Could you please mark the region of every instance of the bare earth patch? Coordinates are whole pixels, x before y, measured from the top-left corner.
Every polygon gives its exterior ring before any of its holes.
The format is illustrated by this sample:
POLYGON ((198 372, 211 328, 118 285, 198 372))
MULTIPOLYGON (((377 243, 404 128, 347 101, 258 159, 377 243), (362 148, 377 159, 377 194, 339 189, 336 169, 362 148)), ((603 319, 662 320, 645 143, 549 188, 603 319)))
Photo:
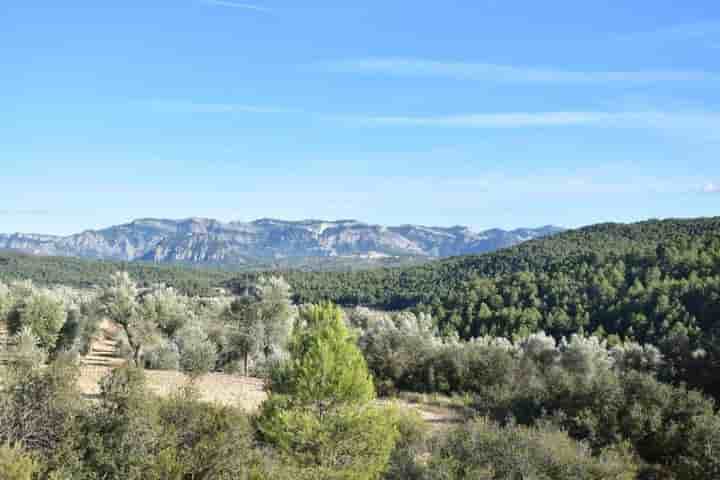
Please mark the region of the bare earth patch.
MULTIPOLYGON (((264 387, 264 383, 261 379, 220 373, 210 373, 196 380, 195 385, 203 401, 242 408, 248 412, 256 412, 267 397, 264 387)), ((127 362, 117 355, 118 343, 116 339, 120 327, 105 319, 101 324, 99 333, 92 343, 91 350, 87 356, 83 358, 78 387, 87 398, 96 398, 99 394, 99 382, 113 369, 123 365, 127 362)), ((424 395, 408 394, 392 400, 383 399, 377 400, 379 404, 393 403, 401 408, 416 411, 433 429, 444 430, 454 424, 461 423, 465 418, 462 411, 453 399, 436 397, 428 398, 424 395)), ((189 383, 189 378, 181 372, 171 371, 145 370, 147 385, 151 391, 160 396, 165 397, 173 394, 189 383)))
MULTIPOLYGON (((219 373, 210 373, 197 380, 196 385, 202 400, 230 406, 238 406, 249 412, 255 411, 266 397, 263 382, 259 379, 219 373)), ((146 370, 147 387, 153 392, 162 397, 171 395, 190 382, 188 377, 181 372, 173 371, 146 370)), ((99 395, 99 381, 111 371, 112 367, 84 366, 81 370, 81 374, 78 385, 83 394, 91 398, 99 395)))
MULTIPOLYGON (((195 381, 202 400, 225 405, 237 406, 249 411, 255 411, 266 397, 264 390, 264 383, 259 379, 219 373, 210 373, 195 381)), ((118 356, 117 351, 118 345, 117 338, 119 327, 108 320, 103 320, 100 326, 99 333, 93 340, 89 354, 82 359, 81 374, 77 385, 85 397, 93 398, 99 395, 99 381, 114 368, 124 365, 126 361, 118 356)), ((189 383, 189 378, 181 372, 169 371, 146 370, 147 387, 159 396, 170 396, 189 383)))

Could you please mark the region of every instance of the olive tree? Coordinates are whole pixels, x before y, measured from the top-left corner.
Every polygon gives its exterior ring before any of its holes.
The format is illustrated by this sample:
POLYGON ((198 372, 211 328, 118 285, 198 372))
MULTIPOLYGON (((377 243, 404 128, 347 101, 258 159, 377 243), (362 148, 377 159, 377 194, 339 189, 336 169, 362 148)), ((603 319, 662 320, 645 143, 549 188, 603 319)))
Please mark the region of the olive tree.
POLYGON ((243 362, 245 375, 248 374, 249 359, 261 353, 267 358, 283 347, 288 337, 292 322, 292 310, 290 298, 290 288, 286 281, 279 277, 262 277, 252 292, 235 299, 227 308, 223 316, 229 328, 228 339, 228 349, 231 357, 239 357, 243 362))
POLYGON ((11 334, 17 334, 27 326, 37 338, 41 347, 49 351, 55 348, 59 333, 67 319, 67 310, 64 300, 49 290, 33 290, 31 295, 21 299, 10 314, 8 324, 11 334))
POLYGON ((128 343, 132 351, 133 362, 138 367, 142 366, 142 360, 143 348, 159 341, 160 333, 156 316, 147 314, 149 309, 143 305, 143 298, 142 294, 127 272, 119 272, 111 276, 111 285, 104 289, 99 299, 101 303, 103 312, 109 319, 122 327, 126 334, 128 343))
POLYGON ((7 285, 0 281, 0 321, 5 321, 11 309, 14 302, 11 293, 10 289, 7 285))
POLYGON ((258 316, 262 326, 261 346, 263 353, 267 357, 274 353, 285 343, 290 331, 292 318, 290 285, 281 277, 272 276, 260 278, 258 285, 259 299, 260 299, 258 316))
POLYGON ((199 322, 194 322, 187 325, 177 333, 175 339, 179 352, 179 365, 182 371, 189 375, 192 381, 209 372, 215 368, 218 358, 218 350, 216 345, 210 339, 204 325, 199 322))

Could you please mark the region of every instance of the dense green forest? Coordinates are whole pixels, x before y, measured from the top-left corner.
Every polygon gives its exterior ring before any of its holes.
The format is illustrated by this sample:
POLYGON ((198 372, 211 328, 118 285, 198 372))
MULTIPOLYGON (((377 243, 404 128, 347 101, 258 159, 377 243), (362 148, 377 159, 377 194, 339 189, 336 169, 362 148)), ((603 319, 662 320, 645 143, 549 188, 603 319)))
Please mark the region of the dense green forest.
POLYGON ((68 257, 57 257, 37 256, 11 251, 0 251, 0 280, 6 281, 17 280, 30 280, 39 285, 62 285, 79 288, 105 287, 110 283, 111 275, 119 271, 127 271, 144 285, 163 283, 189 294, 204 296, 214 294, 223 283, 238 273, 208 268, 193 268, 182 266, 166 266, 135 262, 123 262, 90 260, 68 257))
POLYGON ((445 333, 456 332, 464 339, 486 334, 513 336, 540 330, 559 336, 582 330, 612 334, 645 342, 658 342, 672 332, 683 331, 692 336, 713 331, 720 306, 718 302, 720 263, 720 217, 707 219, 651 221, 628 225, 602 224, 564 233, 486 255, 459 257, 407 269, 386 269, 347 273, 284 272, 300 304, 330 300, 346 306, 365 305, 388 310, 411 309, 431 313, 445 333))
POLYGON ((429 261, 428 258, 407 256, 368 260, 346 257, 304 257, 280 259, 267 263, 248 264, 234 267, 195 266, 187 264, 159 264, 144 262, 133 262, 85 259, 69 257, 37 256, 9 250, 0 250, 0 280, 31 280, 39 285, 64 285, 79 288, 99 287, 107 286, 110 274, 120 271, 127 271, 144 284, 164 283, 190 295, 208 296, 215 294, 216 290, 240 275, 248 274, 256 278, 259 272, 273 270, 285 273, 290 271, 339 272, 349 272, 384 267, 390 268, 422 264, 429 261))

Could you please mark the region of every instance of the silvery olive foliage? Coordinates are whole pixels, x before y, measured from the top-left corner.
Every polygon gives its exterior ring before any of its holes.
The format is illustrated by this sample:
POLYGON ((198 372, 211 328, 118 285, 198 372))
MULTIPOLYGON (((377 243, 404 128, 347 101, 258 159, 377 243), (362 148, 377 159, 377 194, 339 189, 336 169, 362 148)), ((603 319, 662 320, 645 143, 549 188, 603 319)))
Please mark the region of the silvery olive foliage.
POLYGON ((16 368, 25 369, 32 369, 44 364, 47 359, 47 352, 41 347, 39 339, 29 327, 25 327, 11 338, 8 359, 9 363, 16 368))
POLYGON ((0 321, 5 321, 10 310, 13 304, 13 301, 10 288, 4 283, 0 281, 0 321))
POLYGON ((290 288, 286 281, 279 276, 260 277, 252 292, 248 288, 246 292, 233 300, 221 314, 226 327, 225 347, 222 353, 225 363, 242 362, 244 371, 247 375, 251 365, 263 360, 266 364, 269 359, 282 356, 298 310, 292 306, 290 288))
POLYGON ((61 295, 55 291, 44 289, 36 289, 29 285, 29 291, 25 292, 23 287, 23 293, 29 294, 18 298, 8 317, 8 326, 11 333, 16 334, 28 327, 37 338, 42 348, 49 351, 54 350, 59 337, 59 334, 67 319, 67 304, 61 295))
POLYGON ((179 366, 182 371, 193 377, 198 377, 215 369, 218 359, 218 346, 209 338, 206 326, 196 321, 187 324, 174 335, 173 341, 177 348, 179 356, 179 366))
POLYGON ((430 315, 422 313, 377 311, 366 308, 355 308, 348 313, 349 322, 359 331, 358 343, 367 360, 381 393, 390 393, 397 389, 436 391, 447 393, 475 392, 494 377, 511 374, 511 370, 525 360, 543 369, 558 369, 588 381, 608 371, 631 371, 656 372, 663 367, 663 357, 657 347, 630 342, 620 343, 612 347, 600 336, 577 334, 557 339, 541 331, 515 339, 486 335, 465 341, 453 336, 439 334, 430 315))

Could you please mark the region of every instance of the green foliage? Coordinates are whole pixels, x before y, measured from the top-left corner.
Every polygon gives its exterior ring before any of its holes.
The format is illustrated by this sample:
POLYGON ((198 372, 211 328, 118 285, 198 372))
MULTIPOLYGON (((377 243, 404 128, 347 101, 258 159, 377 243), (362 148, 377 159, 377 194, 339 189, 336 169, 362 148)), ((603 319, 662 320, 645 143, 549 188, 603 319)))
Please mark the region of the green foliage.
POLYGON ((142 358, 143 348, 156 344, 161 340, 160 333, 155 313, 157 309, 157 297, 151 294, 145 297, 127 272, 118 272, 112 275, 111 285, 102 292, 99 301, 102 306, 101 311, 111 320, 123 327, 129 345, 133 353, 133 360, 136 366, 142 366, 142 358), (149 299, 149 303, 145 303, 145 299, 149 299))
POLYGON ((180 353, 180 368, 192 378, 198 377, 211 371, 215 368, 218 359, 217 348, 208 338, 194 338, 186 340, 182 343, 180 353))
POLYGON ((49 291, 34 291, 31 295, 21 300, 10 314, 8 325, 11 333, 16 334, 27 327, 37 338, 40 346, 47 351, 54 350, 61 330, 67 319, 67 311, 63 300, 49 291))
POLYGON ((364 358, 357 346, 355 337, 351 334, 345 323, 342 310, 331 304, 313 305, 301 309, 299 318, 289 344, 289 360, 281 365, 272 375, 270 389, 273 394, 288 396, 292 405, 305 406, 312 406, 319 412, 331 409, 337 405, 366 403, 374 398, 374 386, 364 358))
POLYGON ((428 470, 427 479, 489 479, 533 478, 553 480, 630 480, 635 478, 637 467, 625 451, 607 451, 595 457, 586 446, 573 440, 563 432, 551 426, 543 426, 530 428, 511 425, 502 427, 495 423, 481 418, 466 426, 453 431, 445 442, 433 453, 428 470))
POLYGON ((39 285, 64 285, 80 288, 109 287, 111 275, 119 271, 126 271, 144 287, 159 284, 164 284, 174 287, 180 292, 192 296, 214 296, 222 283, 235 276, 236 272, 207 268, 191 268, 178 265, 161 266, 139 262, 98 261, 65 257, 48 257, 31 255, 10 251, 0 251, 0 280, 31 280, 39 285))
POLYGON ((484 255, 452 258, 413 268, 334 273, 290 272, 287 277, 299 303, 329 300, 345 306, 370 305, 388 310, 410 309, 431 314, 439 331, 446 336, 467 339, 488 335, 515 338, 542 330, 557 339, 581 332, 595 332, 613 342, 633 341, 658 345, 668 361, 662 378, 672 382, 683 381, 720 399, 720 331, 716 320, 720 314, 720 218, 703 219, 652 221, 629 225, 602 224, 531 241, 512 248, 484 255))
POLYGON ((8 286, 2 282, 0 282, 0 321, 5 321, 7 318, 14 304, 14 300, 11 295, 11 292, 8 286))
POLYGON ((266 357, 283 347, 291 328, 292 313, 290 307, 291 303, 290 296, 290 285, 281 277, 274 276, 268 277, 263 276, 259 279, 257 287, 259 298, 259 302, 257 315, 262 326, 261 331, 261 348, 266 357))
POLYGON ((82 420, 81 430, 84 444, 83 453, 83 462, 86 470, 94 473, 100 478, 136 480, 143 479, 150 460, 160 453, 161 441, 158 423, 158 404, 150 399, 144 388, 145 380, 143 371, 135 367, 125 367, 114 370, 101 381, 100 402, 86 412, 82 420))
POLYGON ((301 478, 374 480, 379 478, 386 469, 398 435, 394 413, 387 409, 371 406, 369 402, 374 396, 373 385, 364 360, 344 322, 342 310, 332 304, 303 308, 289 345, 289 358, 273 372, 269 398, 263 405, 258 427, 262 439, 280 452, 284 461, 301 472, 301 478))
POLYGON ((0 480, 32 480, 34 474, 38 473, 40 469, 36 460, 30 455, 25 452, 19 446, 13 446, 5 444, 0 447, 0 480))
POLYGON ((253 429, 247 416, 231 408, 210 405, 199 401, 192 389, 186 389, 161 403, 159 413, 160 424, 167 443, 153 468, 155 479, 201 479, 216 480, 246 478, 259 462, 258 453, 254 449, 253 429))
POLYGON ((398 435, 395 414, 386 408, 351 405, 338 406, 332 411, 321 414, 314 410, 290 406, 277 399, 272 399, 264 406, 260 424, 263 439, 279 451, 283 459, 292 466, 298 467, 302 473, 301 478, 371 480, 379 478, 386 469, 398 435))
POLYGON ((176 343, 169 341, 164 341, 150 348, 145 351, 143 358, 145 368, 156 370, 178 370, 180 367, 180 355, 176 343))
POLYGON ((261 470, 261 456, 254 444, 254 430, 247 416, 234 408, 217 406, 201 402, 193 389, 189 386, 167 399, 154 398, 144 387, 145 375, 141 369, 130 367, 115 370, 102 381, 100 401, 83 415, 81 433, 82 471, 109 480, 184 480, 188 479, 225 480, 263 478, 254 475, 261 470))
POLYGON ((8 365, 15 370, 24 372, 40 366, 45 363, 47 356, 47 352, 40 347, 39 339, 32 331, 29 327, 25 327, 21 331, 14 335, 10 341, 11 345, 8 351, 8 365))
POLYGON ((0 443, 20 444, 29 451, 41 453, 44 458, 49 458, 60 451, 75 423, 81 401, 75 387, 79 373, 77 366, 71 359, 63 357, 46 367, 24 367, 5 372, 0 387, 0 443))
POLYGON ((222 314, 224 320, 229 330, 227 345, 225 351, 226 363, 242 358, 245 375, 248 375, 250 358, 255 358, 262 352, 266 360, 272 355, 281 352, 287 340, 292 321, 292 316, 290 300, 290 286, 280 277, 260 277, 257 284, 253 286, 253 293, 247 284, 244 294, 236 298, 222 314))
POLYGON ((174 290, 170 288, 160 288, 147 294, 142 297, 141 315, 148 321, 156 325, 167 337, 171 337, 185 325, 192 313, 187 297, 180 295, 174 290))
POLYGON ((236 298, 224 312, 223 317, 229 329, 228 342, 225 352, 226 356, 226 362, 230 362, 239 358, 243 360, 244 374, 248 375, 249 359, 257 355, 261 349, 262 328, 256 299, 247 295, 236 298))
POLYGON ((402 411, 398 410, 397 425, 399 436, 390 458, 388 468, 382 478, 386 480, 418 480, 423 478, 426 469, 418 463, 418 459, 429 453, 429 428, 427 423, 413 410, 402 411))

